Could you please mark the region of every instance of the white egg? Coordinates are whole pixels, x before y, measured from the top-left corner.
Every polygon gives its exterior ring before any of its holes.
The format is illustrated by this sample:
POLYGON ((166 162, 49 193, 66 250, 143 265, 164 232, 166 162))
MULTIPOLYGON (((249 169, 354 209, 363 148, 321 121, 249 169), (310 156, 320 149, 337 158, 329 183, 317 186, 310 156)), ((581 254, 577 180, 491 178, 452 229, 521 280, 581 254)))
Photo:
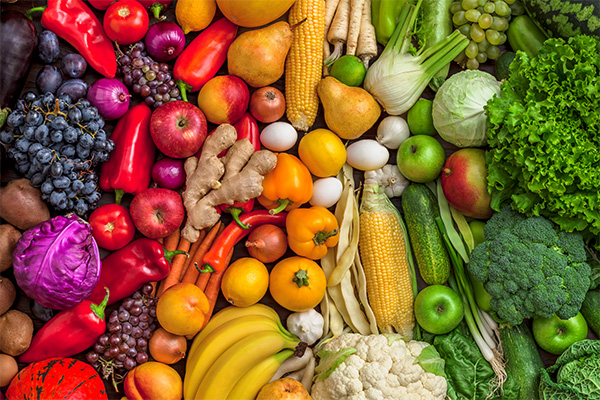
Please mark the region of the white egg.
POLYGON ((280 152, 288 150, 294 146, 297 140, 298 135, 296 130, 291 124, 284 122, 275 122, 266 126, 262 131, 260 135, 260 140, 263 146, 270 150, 280 152))
POLYGON ((328 208, 336 204, 340 198, 343 190, 343 185, 336 177, 328 177, 326 178, 318 179, 313 182, 313 195, 309 202, 314 206, 320 206, 328 208))
POLYGON ((371 139, 363 139, 353 143, 347 147, 347 163, 354 168, 365 171, 374 170, 381 168, 389 161, 389 152, 387 148, 375 140, 371 139))

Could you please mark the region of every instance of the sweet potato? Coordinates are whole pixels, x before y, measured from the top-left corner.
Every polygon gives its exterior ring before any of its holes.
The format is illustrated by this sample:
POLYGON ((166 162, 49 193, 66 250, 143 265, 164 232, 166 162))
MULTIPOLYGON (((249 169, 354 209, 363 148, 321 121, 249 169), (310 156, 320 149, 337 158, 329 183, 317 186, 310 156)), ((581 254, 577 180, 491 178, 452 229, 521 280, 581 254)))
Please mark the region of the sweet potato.
POLYGON ((8 182, 10 183, 0 190, 0 217, 12 225, 22 230, 27 230, 50 218, 49 210, 46 204, 42 199, 40 190, 32 186, 29 180, 25 179, 19 179, 8 182))
POLYGON ((2 224, 0 227, 0 273, 6 270, 12 266, 12 260, 14 251, 17 243, 21 236, 21 232, 9 224, 2 224))

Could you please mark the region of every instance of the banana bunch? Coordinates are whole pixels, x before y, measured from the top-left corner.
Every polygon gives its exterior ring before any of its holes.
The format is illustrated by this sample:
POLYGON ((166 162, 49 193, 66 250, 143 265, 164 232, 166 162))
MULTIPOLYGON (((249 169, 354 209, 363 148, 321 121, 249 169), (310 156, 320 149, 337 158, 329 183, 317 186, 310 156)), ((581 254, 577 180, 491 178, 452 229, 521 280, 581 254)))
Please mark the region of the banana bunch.
POLYGON ((196 336, 188 353, 184 383, 184 400, 224 400, 228 399, 243 400, 253 400, 263 385, 267 384, 283 362, 293 355, 301 356, 307 346, 284 328, 275 310, 262 304, 256 304, 247 308, 228 307, 215 314, 203 330, 196 336))

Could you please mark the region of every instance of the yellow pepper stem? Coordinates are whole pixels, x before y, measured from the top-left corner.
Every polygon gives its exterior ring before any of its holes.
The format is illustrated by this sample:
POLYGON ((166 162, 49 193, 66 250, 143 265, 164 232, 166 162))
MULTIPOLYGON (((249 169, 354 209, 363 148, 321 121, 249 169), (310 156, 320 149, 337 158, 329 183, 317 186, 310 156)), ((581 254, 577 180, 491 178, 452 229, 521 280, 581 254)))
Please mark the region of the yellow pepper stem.
POLYGON ((294 275, 293 282, 295 282, 298 286, 300 288, 303 286, 309 286, 309 279, 307 274, 307 270, 299 269, 301 270, 297 271, 294 275))
POLYGON ((335 229, 329 232, 321 231, 315 234, 313 241, 315 245, 322 245, 327 239, 336 235, 338 235, 337 234, 339 230, 335 229))

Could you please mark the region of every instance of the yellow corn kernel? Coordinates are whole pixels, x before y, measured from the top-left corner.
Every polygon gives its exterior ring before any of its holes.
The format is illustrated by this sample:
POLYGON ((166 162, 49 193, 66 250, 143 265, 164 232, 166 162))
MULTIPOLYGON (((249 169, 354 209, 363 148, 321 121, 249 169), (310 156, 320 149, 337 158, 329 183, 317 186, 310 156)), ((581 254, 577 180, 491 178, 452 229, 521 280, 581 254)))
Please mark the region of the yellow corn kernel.
POLYGON ((385 195, 377 186, 366 184, 363 190, 363 199, 361 205, 359 247, 360 255, 367 281, 367 290, 369 303, 375 315, 378 327, 382 333, 389 333, 396 332, 408 338, 412 338, 415 323, 413 306, 416 286, 415 274, 407 252, 406 234, 398 212, 385 195))
POLYGON ((286 60, 285 73, 285 93, 287 108, 287 118, 296 129, 306 132, 313 124, 317 114, 319 103, 317 92, 317 85, 321 79, 323 64, 323 42, 325 34, 325 0, 296 0, 289 12, 289 24, 292 26, 300 24, 292 28, 293 39, 289 53, 286 60))

